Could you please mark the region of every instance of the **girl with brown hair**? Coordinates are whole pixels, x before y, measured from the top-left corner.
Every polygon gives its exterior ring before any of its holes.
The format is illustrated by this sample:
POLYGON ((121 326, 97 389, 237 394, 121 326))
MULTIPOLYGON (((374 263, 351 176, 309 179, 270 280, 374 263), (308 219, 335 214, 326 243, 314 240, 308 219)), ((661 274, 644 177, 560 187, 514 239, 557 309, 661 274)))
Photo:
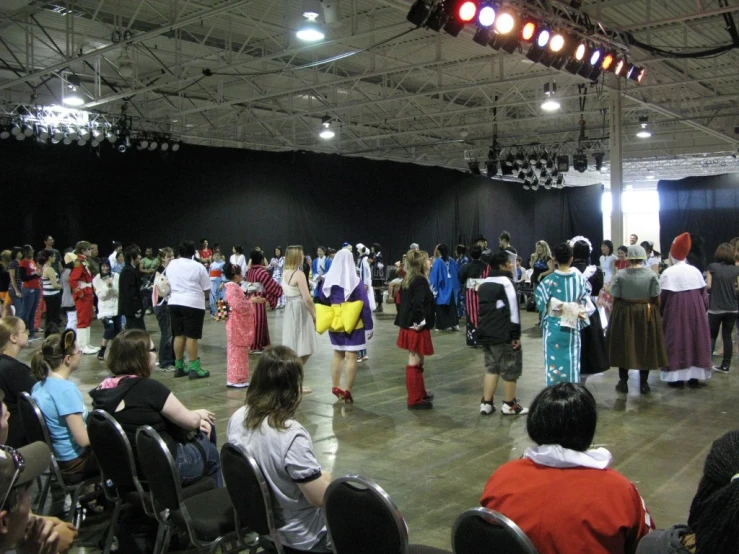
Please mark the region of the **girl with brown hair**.
POLYGON ((20 317, 12 316, 0 318, 0 389, 5 393, 5 403, 10 414, 8 438, 6 444, 14 448, 18 448, 27 445, 27 439, 18 414, 18 403, 21 392, 30 393, 35 381, 28 366, 17 359, 21 351, 28 346, 29 334, 24 321, 20 317))

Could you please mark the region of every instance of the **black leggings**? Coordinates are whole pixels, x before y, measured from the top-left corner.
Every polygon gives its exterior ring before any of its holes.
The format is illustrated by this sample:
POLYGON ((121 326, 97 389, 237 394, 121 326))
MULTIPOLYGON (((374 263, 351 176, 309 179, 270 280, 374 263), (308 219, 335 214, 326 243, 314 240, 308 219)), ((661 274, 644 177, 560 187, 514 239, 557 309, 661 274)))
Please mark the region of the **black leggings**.
POLYGON ((61 309, 61 300, 62 294, 61 293, 54 295, 44 296, 46 307, 45 324, 46 334, 58 332, 61 325, 61 319, 60 315, 61 309))
POLYGON ((712 344, 712 353, 715 349, 715 345, 719 331, 720 326, 723 345, 723 363, 729 366, 733 352, 732 337, 731 337, 737 318, 737 313, 726 313, 718 314, 708 313, 712 344))
MULTIPOLYGON (((628 381, 628 369, 623 368, 619 368, 619 379, 622 381, 628 381)), ((643 384, 647 383, 649 374, 649 370, 640 370, 640 383, 643 384)))

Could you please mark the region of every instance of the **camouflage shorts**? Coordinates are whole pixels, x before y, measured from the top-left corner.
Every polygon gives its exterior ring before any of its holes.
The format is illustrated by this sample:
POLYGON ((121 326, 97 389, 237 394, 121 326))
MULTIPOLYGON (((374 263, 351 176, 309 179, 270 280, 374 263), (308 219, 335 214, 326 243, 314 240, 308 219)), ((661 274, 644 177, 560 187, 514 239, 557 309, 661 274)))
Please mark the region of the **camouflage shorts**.
POLYGON ((500 375, 504 381, 515 381, 522 375, 522 347, 514 351, 510 343, 501 343, 503 344, 486 345, 482 345, 484 353, 485 366, 487 374, 500 375))

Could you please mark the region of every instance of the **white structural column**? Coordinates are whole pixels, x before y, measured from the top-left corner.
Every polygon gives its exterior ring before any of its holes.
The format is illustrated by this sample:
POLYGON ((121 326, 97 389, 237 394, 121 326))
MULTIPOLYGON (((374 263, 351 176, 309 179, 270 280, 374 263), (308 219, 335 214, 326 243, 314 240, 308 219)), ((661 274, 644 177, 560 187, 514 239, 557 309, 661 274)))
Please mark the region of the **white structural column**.
POLYGON ((624 238, 623 229, 622 197, 623 181, 622 129, 622 97, 620 80, 617 80, 615 88, 610 91, 611 100, 610 105, 610 187, 612 208, 611 213, 611 238, 615 247, 623 243, 624 238))

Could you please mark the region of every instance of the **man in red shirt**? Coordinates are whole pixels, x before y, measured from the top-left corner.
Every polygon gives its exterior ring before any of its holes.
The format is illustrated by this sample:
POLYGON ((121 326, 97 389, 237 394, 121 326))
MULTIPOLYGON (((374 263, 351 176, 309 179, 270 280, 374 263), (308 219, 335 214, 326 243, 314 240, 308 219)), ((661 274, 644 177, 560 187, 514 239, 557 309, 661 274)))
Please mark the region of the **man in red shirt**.
POLYGON ((527 433, 538 446, 526 449, 522 459, 509 462, 497 469, 486 483, 480 505, 501 513, 514 521, 528 535, 540 554, 634 554, 640 539, 656 527, 636 487, 626 478, 609 467, 613 457, 605 448, 587 449, 593 442, 597 419, 595 398, 584 386, 570 383, 561 383, 543 390, 532 403, 527 421, 527 433))

